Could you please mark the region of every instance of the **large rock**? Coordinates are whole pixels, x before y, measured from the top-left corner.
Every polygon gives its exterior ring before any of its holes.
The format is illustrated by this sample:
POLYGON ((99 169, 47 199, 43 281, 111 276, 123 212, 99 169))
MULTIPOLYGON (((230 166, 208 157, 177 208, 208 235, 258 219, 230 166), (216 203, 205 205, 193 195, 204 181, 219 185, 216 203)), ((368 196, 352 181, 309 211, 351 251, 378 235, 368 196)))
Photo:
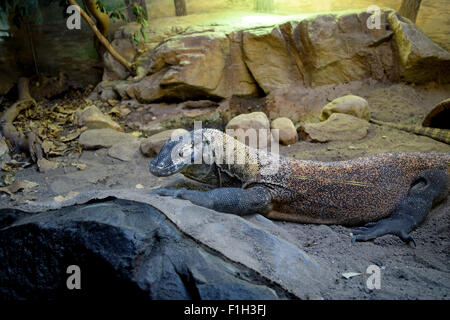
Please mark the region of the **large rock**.
POLYGON ((265 113, 261 112, 251 112, 253 113, 243 114, 239 115, 231 119, 226 126, 226 133, 254 148, 266 148, 270 143, 271 136, 270 131, 270 123, 265 113))
MULTIPOLYGON (((148 204, 162 212, 180 231, 198 244, 220 257, 224 257, 229 261, 252 270, 274 284, 271 288, 277 292, 276 286, 280 286, 302 300, 319 296, 325 297, 337 278, 321 263, 316 261, 302 250, 298 239, 278 225, 260 215, 254 215, 243 218, 235 215, 225 214, 194 205, 188 201, 156 196, 150 194, 149 190, 133 188, 129 189, 95 188, 87 192, 80 192, 61 202, 52 198, 47 201, 35 201, 20 205, 16 208, 32 213, 37 213, 78 204, 92 203, 93 199, 97 200, 92 209, 100 211, 106 204, 97 202, 101 199, 124 199, 148 204)), ((122 214, 105 207, 111 224, 125 230, 130 237, 138 241, 149 239, 152 244, 153 231, 158 232, 159 228, 155 228, 147 222, 148 217, 132 207, 122 214), (142 236, 134 234, 135 227, 134 218, 136 218, 140 229, 148 232, 142 236)), ((100 241, 92 241, 87 237, 85 243, 95 243, 94 247, 100 249, 106 246, 115 246, 116 236, 109 234, 103 237, 99 229, 103 224, 95 220, 93 228, 100 241)), ((17 211, 9 209, 4 216, 0 210, 0 239, 5 228, 17 219, 17 211)), ((149 247, 143 244, 143 252, 152 252, 158 257, 165 247, 149 247)), ((81 210, 84 219, 97 219, 97 215, 89 210, 81 210)), ((156 233, 155 237, 163 245, 169 240, 166 234, 156 233)), ((68 232, 89 230, 89 226, 66 228, 61 227, 68 232)), ((50 241, 36 241, 35 237, 31 236, 30 242, 36 245, 53 243, 50 241)), ((127 251, 117 253, 118 258, 127 259, 127 251)), ((56 224, 62 221, 56 216, 51 215, 56 224)), ((156 279, 162 279, 161 275, 150 272, 156 279)), ((9 248, 0 241, 0 251, 4 248, 9 248)), ((177 246, 188 249, 182 242, 177 246)), ((72 237, 68 236, 68 241, 73 244, 72 237)), ((15 239, 6 234, 5 239, 15 239)), ((0 291, 5 286, 0 282, 0 291)), ((158 220, 158 224, 166 224, 158 220)), ((9 255, 12 259, 17 255, 9 255)), ((0 273, 0 281, 4 279, 0 273)), ((120 244, 122 239, 118 234, 120 244)), ((144 260, 146 255, 140 255, 144 260)), ((134 261, 139 264, 139 259, 134 261)), ((151 265, 147 270, 152 270, 151 265)), ((124 271, 128 270, 125 266, 124 271)))
POLYGON ((270 282, 258 273, 209 250, 184 234, 160 212, 149 205, 125 200, 111 200, 89 204, 74 206, 32 215, 12 209, 0 210, 0 300, 22 300, 35 301, 39 300, 90 301, 125 301, 132 302, 156 299, 283 299, 294 297, 278 285, 270 282), (80 268, 81 290, 69 290, 66 283, 73 283, 69 278, 74 272, 67 269, 71 264, 80 268))
MULTIPOLYGON (((253 26, 235 25, 206 26, 194 28, 190 31, 170 36, 145 54, 142 75, 135 80, 114 84, 114 90, 124 99, 132 98, 144 102, 175 98, 185 100, 211 98, 215 99, 266 94, 292 86, 306 87, 344 83, 366 79, 398 81, 401 75, 405 80, 417 82, 440 79, 448 69, 449 53, 434 44, 415 25, 401 21, 392 9, 382 9, 379 16, 381 27, 370 29, 366 25, 372 15, 363 10, 303 16, 275 25, 270 22, 253 26), (443 64, 443 70, 439 71, 439 64, 443 64), (399 72, 399 62, 403 65, 399 72)), ((105 79, 114 78, 107 69, 105 79)))
POLYGON ((366 120, 370 120, 370 115, 369 104, 365 99, 358 96, 352 95, 347 95, 335 99, 326 105, 321 111, 320 120, 324 121, 329 118, 331 114, 336 113, 342 113, 347 114, 366 120))
POLYGON ((392 31, 386 21, 387 12, 382 11, 380 15, 380 29, 368 29, 366 23, 369 18, 369 13, 364 11, 339 14, 324 14, 302 20, 295 31, 298 35, 296 42, 297 49, 303 62, 308 75, 308 82, 312 85, 320 85, 334 83, 343 83, 354 80, 360 80, 366 78, 372 78, 381 80, 388 79, 392 80, 396 78, 395 60, 389 40, 392 35, 392 31))
POLYGON ((326 121, 318 123, 308 123, 301 125, 300 132, 304 139, 316 142, 339 141, 350 141, 362 139, 368 134, 369 122, 350 115, 338 113, 333 113, 326 121))
POLYGON ((140 144, 140 149, 143 154, 148 157, 153 157, 157 155, 167 140, 168 140, 182 134, 188 132, 187 130, 180 128, 178 129, 166 130, 151 136, 143 140, 140 144))
POLYGON ((405 81, 409 81, 419 83, 430 81, 444 82, 446 83, 450 82, 449 73, 450 75, 450 53, 439 46, 426 36, 423 32, 407 19, 405 19, 393 11, 389 16, 389 22, 395 34, 394 38, 398 52, 401 65, 400 72, 401 76, 405 81))
POLYGON ((149 102, 165 97, 173 97, 178 98, 182 96, 184 100, 193 99, 200 97, 225 98, 235 95, 256 95, 258 90, 242 58, 240 42, 240 34, 217 32, 205 32, 194 35, 173 37, 156 48, 152 56, 152 63, 149 69, 149 75, 140 82, 133 84, 121 91, 121 94, 145 102, 149 102))

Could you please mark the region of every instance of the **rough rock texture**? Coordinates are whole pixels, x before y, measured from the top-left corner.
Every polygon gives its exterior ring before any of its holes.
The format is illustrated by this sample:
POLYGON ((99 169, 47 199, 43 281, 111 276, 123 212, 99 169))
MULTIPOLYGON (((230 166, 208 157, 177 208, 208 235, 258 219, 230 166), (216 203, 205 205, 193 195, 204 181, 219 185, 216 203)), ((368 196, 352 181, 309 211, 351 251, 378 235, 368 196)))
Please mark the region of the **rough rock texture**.
POLYGON ((267 147, 270 143, 271 136, 270 133, 270 123, 265 113, 261 112, 251 112, 253 113, 243 114, 239 115, 231 119, 226 126, 225 130, 228 134, 245 143, 255 148, 263 148, 267 147))
POLYGON ((369 104, 365 99, 358 96, 352 95, 347 95, 333 100, 324 107, 321 112, 320 119, 323 121, 329 118, 332 113, 342 113, 347 114, 366 120, 370 120, 370 115, 369 104))
POLYGON ((58 168, 59 165, 58 162, 48 160, 44 158, 42 158, 37 161, 37 164, 40 172, 45 173, 46 173, 57 168, 58 168))
MULTIPOLYGON (((365 11, 348 11, 302 17, 278 25, 226 26, 217 25, 198 27, 173 35, 148 51, 142 59, 141 70, 142 80, 118 82, 109 87, 124 99, 137 99, 143 103, 165 99, 179 99, 184 100, 206 98, 212 99, 229 98, 234 95, 243 96, 256 96, 294 85, 304 87, 343 83, 370 78, 380 80, 421 82, 438 79, 446 82, 443 76, 449 71, 450 54, 427 38, 415 25, 400 19, 392 9, 383 9, 380 16, 380 28, 368 29, 366 24, 371 15, 365 11)), ((110 65, 105 72, 105 79, 125 79, 125 74, 119 70, 112 76, 110 65)), ((117 46, 131 50, 132 44, 121 44, 125 40, 119 31, 117 46)), ((110 90, 106 90, 109 96, 113 95, 110 90)))
POLYGON ((95 129, 108 128, 121 131, 124 130, 120 126, 107 115, 103 114, 95 105, 93 105, 85 108, 85 109, 76 112, 78 126, 79 125, 88 127, 90 129, 95 129))
MULTIPOLYGON (((111 43, 111 46, 123 57, 128 61, 133 61, 136 55, 137 49, 133 39, 133 34, 139 31, 140 26, 135 23, 130 23, 116 31, 114 35, 114 39, 111 43)), ((128 70, 114 58, 112 57, 110 53, 106 51, 103 56, 104 67, 103 80, 106 81, 126 79, 129 75, 128 70)))
POLYGON ((289 145, 296 142, 298 140, 298 136, 297 131, 292 121, 288 118, 284 117, 281 117, 276 119, 271 122, 271 133, 274 138, 284 145, 289 145))
POLYGON ((430 81, 435 81, 449 83, 450 63, 450 53, 436 44, 430 39, 418 28, 408 20, 394 12, 389 14, 388 19, 391 26, 395 34, 394 38, 400 62, 400 74, 403 80, 411 82, 420 83, 430 81))
POLYGON ((242 58, 241 48, 239 44, 241 34, 232 33, 228 34, 221 32, 204 32, 191 36, 176 36, 167 40, 155 49, 151 58, 152 62, 149 68, 149 75, 140 82, 117 89, 122 96, 127 96, 145 102, 149 102, 163 98, 174 98, 186 100, 198 97, 220 98, 234 95, 257 95, 257 86, 254 82, 242 58))
POLYGON ((131 140, 130 138, 130 141, 126 141, 120 142, 115 144, 110 147, 107 154, 111 157, 117 159, 124 161, 130 161, 134 158, 136 158, 139 154, 140 141, 136 139, 137 140, 131 140))
POLYGON ((250 71, 258 84, 264 91, 267 94, 275 89, 285 87, 302 80, 302 74, 295 62, 296 52, 292 52, 294 56, 291 56, 289 46, 287 46, 285 36, 289 37, 289 34, 283 34, 282 30, 283 26, 277 27, 272 27, 243 31, 243 45, 245 61, 250 71))
POLYGON ((369 127, 369 122, 350 115, 338 113, 333 113, 326 121, 318 123, 308 123, 301 126, 300 131, 303 139, 319 142, 336 141, 349 141, 362 139, 367 135, 369 127))
MULTIPOLYGON (((328 285, 333 282, 333 276, 327 273, 327 269, 319 265, 300 248, 295 239, 287 235, 282 235, 282 229, 269 220, 259 215, 254 215, 251 222, 235 215, 225 214, 193 205, 188 201, 167 198, 150 195, 149 190, 141 189, 119 189, 109 188, 105 190, 96 189, 86 192, 81 192, 61 203, 54 200, 29 203, 16 208, 27 212, 41 212, 84 203, 97 199, 106 199, 112 197, 144 203, 148 204, 162 212, 183 233, 216 253, 219 257, 224 256, 229 261, 253 270, 262 277, 271 280, 275 286, 270 287, 276 291, 278 286, 302 299, 324 296, 328 285)), ((101 223, 100 218, 108 219, 110 223, 126 231, 130 238, 144 242, 148 237, 142 234, 142 230, 153 236, 152 230, 159 231, 159 223, 156 228, 148 224, 149 217, 138 212, 132 215, 120 213, 116 214, 109 208, 104 208, 107 212, 106 217, 100 217, 94 212, 100 210, 103 204, 99 202, 93 213, 87 212, 84 217, 101 223), (140 234, 135 234, 136 224, 139 229, 140 234)), ((82 243, 101 243, 92 247, 100 249, 109 245, 113 246, 114 240, 105 243, 97 229, 93 227, 94 233, 100 240, 86 241, 82 243)), ((165 234, 156 234, 159 243, 150 251, 157 255, 162 251, 157 248, 166 241, 165 234)), ((2 215, 3 226, 11 224, 17 214, 2 215)), ((51 243, 51 241, 38 241, 32 236, 33 245, 51 243)), ((125 259, 133 259, 133 255, 125 255, 122 250, 117 255, 125 259)), ((65 224, 60 219, 50 215, 55 220, 55 224, 65 224)), ((164 277, 150 273, 149 277, 153 275, 158 280, 164 277)), ((68 232, 73 232, 78 228, 66 228, 68 232)), ((166 269, 172 266, 161 262, 166 269)), ((118 239, 113 235, 107 235, 110 239, 118 239)), ((8 255, 12 260, 17 255, 8 255)), ((9 235, 5 235, 5 239, 13 238, 9 235)), ((82 227, 80 233, 89 227, 82 227)), ((2 245, 1 249, 11 247, 2 245)), ((120 243, 124 237, 118 237, 120 243)), ((69 259, 69 263, 74 264, 73 260, 69 259)), ((37 235, 41 233, 37 227, 37 235)), ((74 241, 69 237, 70 244, 74 241)), ((22 219, 18 224, 24 224, 22 219)), ((180 247, 185 248, 181 243, 180 247)))
POLYGON ((137 138, 129 134, 110 129, 92 129, 83 132, 79 138, 79 142, 82 147, 89 150, 103 148, 108 148, 118 143, 131 143, 137 140, 137 138))
POLYGON ((181 128, 179 129, 165 130, 165 131, 158 133, 147 138, 143 140, 140 144, 140 150, 145 156, 152 157, 157 155, 167 140, 179 135, 183 134, 187 132, 187 130, 181 128))
POLYGON ((294 297, 279 286, 270 282, 254 271, 244 266, 230 261, 196 242, 179 231, 161 212, 146 204, 123 200, 110 200, 31 215, 11 209, 0 210, 0 221, 2 228, 0 232, 0 300, 49 300, 92 299, 106 301, 140 301, 152 299, 274 299, 294 297), (67 269, 70 265, 78 265, 81 271, 81 290, 67 290, 66 283, 68 276, 67 269))

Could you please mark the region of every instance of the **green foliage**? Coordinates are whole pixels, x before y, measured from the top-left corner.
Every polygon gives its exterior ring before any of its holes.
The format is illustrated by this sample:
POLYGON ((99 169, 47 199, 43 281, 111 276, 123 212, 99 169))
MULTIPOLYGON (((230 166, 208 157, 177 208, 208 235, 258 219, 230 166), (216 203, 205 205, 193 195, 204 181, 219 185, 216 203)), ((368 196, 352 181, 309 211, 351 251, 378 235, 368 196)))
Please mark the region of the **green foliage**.
POLYGON ((145 31, 145 27, 148 26, 148 20, 147 22, 148 17, 147 12, 139 5, 135 3, 133 3, 133 14, 134 14, 136 18, 136 22, 140 24, 141 25, 140 32, 136 32, 133 37, 136 44, 140 43, 140 35, 141 35, 144 42, 147 42, 147 37, 145 31))
MULTIPOLYGON (((148 26, 148 17, 147 13, 140 5, 136 3, 131 3, 132 11, 136 18, 136 22, 141 25, 140 31, 133 34, 133 39, 137 45, 141 42, 141 38, 145 42, 147 42, 147 36, 145 32, 145 27, 148 26)), ((97 0, 96 2, 101 11, 108 14, 114 23, 119 20, 123 21, 128 22, 128 20, 122 12, 122 10, 118 8, 108 11, 102 0, 97 0)))
POLYGON ((96 3, 99 8, 101 12, 106 13, 107 13, 107 10, 102 0, 97 0, 96 3))
POLYGON ((124 14, 119 10, 117 9, 113 9, 113 10, 109 12, 109 17, 113 20, 111 21, 116 22, 117 20, 128 21, 124 14))

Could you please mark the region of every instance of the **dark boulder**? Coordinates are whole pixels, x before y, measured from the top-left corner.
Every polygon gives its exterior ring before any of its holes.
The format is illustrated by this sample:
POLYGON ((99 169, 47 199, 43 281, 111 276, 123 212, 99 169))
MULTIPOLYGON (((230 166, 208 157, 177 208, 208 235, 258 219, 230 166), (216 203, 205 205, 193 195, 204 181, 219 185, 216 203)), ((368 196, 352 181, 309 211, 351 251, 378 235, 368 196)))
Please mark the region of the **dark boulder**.
POLYGON ((138 301, 152 299, 279 299, 294 297, 280 287, 242 265, 230 261, 221 255, 198 243, 181 232, 160 212, 149 205, 126 200, 106 200, 35 214, 9 209, 0 210, 0 287, 0 300, 64 300, 68 299, 122 301, 138 301), (81 290, 68 290, 66 283, 69 276, 66 269, 71 265, 78 265, 81 271, 81 290))

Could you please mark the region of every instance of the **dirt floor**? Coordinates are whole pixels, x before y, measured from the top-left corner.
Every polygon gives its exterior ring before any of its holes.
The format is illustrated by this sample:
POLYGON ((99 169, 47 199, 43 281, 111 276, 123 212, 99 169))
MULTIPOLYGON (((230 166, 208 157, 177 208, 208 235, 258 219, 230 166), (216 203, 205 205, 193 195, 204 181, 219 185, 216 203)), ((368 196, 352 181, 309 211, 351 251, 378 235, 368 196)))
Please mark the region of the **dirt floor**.
MULTIPOLYGON (((350 229, 345 227, 274 222, 298 240, 298 246, 335 274, 336 281, 323 298, 332 299, 448 299, 450 294, 450 207, 448 199, 432 211, 424 224, 412 233, 418 247, 407 245, 393 236, 385 236, 372 242, 351 244, 350 239, 350 229), (381 267, 381 289, 371 291, 366 288, 366 269, 371 263, 381 267), (343 278, 341 273, 356 272, 362 274, 348 279, 343 278)), ((106 148, 94 151, 83 151, 79 156, 75 153, 53 159, 65 164, 47 173, 38 172, 35 165, 16 171, 15 179, 35 182, 39 185, 30 191, 19 191, 12 196, 3 192, 0 196, 0 207, 9 207, 33 201, 42 201, 59 196, 66 196, 73 192, 81 192, 94 189, 131 188, 144 188, 149 189, 185 181, 180 174, 169 178, 156 178, 150 174, 148 168, 150 159, 142 156, 140 152, 135 152, 129 162, 110 158, 106 148), (86 169, 81 170, 70 163, 81 163, 86 165, 86 169)), ((297 158, 330 161, 348 159, 370 154, 391 151, 417 151, 450 153, 450 146, 425 137, 371 124, 369 133, 363 140, 322 143, 314 143, 302 141, 288 147, 281 147, 280 152, 284 155, 297 158)), ((418 122, 438 102, 450 96, 450 86, 410 86, 402 84, 389 85, 383 84, 352 83, 344 86, 345 90, 365 97, 369 102, 373 117, 377 119, 410 123, 418 122)), ((328 87, 317 98, 323 99, 330 92, 328 87)))

